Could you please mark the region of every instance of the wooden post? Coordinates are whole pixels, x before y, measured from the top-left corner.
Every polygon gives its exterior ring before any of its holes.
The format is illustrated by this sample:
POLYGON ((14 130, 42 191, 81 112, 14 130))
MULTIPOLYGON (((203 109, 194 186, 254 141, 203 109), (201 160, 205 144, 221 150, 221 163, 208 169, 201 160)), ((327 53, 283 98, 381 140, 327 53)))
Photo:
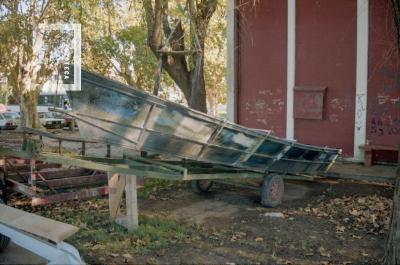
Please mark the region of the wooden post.
POLYGON ((131 176, 126 176, 126 185, 125 189, 126 195, 126 205, 127 217, 126 215, 127 225, 128 231, 131 231, 137 228, 138 228, 138 216, 137 197, 136 176, 134 175, 129 175, 131 176))
POLYGON ((118 216, 119 214, 120 216, 120 204, 122 200, 122 197, 125 186, 125 177, 126 176, 115 173, 108 173, 108 184, 109 202, 110 220, 115 221, 118 216))
POLYGON ((364 166, 371 167, 373 163, 373 151, 371 147, 371 149, 366 147, 365 149, 364 160, 364 166))
POLYGON ((5 204, 7 204, 7 196, 6 191, 7 193, 5 186, 2 186, 6 184, 5 183, 7 176, 7 164, 6 157, 1 157, 0 162, 1 160, 1 164, 3 167, 3 172, 0 171, 0 182, 2 181, 5 181, 2 183, 0 183, 0 187, 1 191, 0 203, 2 202, 5 204))
POLYGON ((75 119, 71 119, 70 123, 69 124, 69 129, 70 131, 74 131, 75 125, 75 119))
POLYGON ((385 250, 385 255, 383 260, 383 264, 388 265, 396 264, 400 264, 400 145, 399 147, 398 164, 396 174, 395 186, 394 188, 393 203, 390 222, 389 231, 387 238, 385 250))
POLYGON ((110 220, 115 222, 122 226, 126 227, 130 232, 138 227, 138 216, 137 197, 136 176, 132 175, 125 175, 114 173, 108 173, 108 182, 109 202, 110 220), (124 189, 125 187, 126 207, 126 216, 121 216, 120 211, 120 206, 124 189))
POLYGON ((30 179, 32 190, 36 192, 36 161, 35 159, 31 159, 30 162, 30 179))
POLYGON ((111 157, 111 148, 110 144, 107 144, 107 150, 106 157, 109 158, 111 157))
POLYGON ((3 157, 3 161, 4 165, 3 166, 4 178, 7 178, 8 176, 8 167, 7 163, 8 163, 7 157, 3 157))
POLYGON ((63 140, 59 139, 58 144, 58 149, 60 155, 62 152, 62 141, 63 140))
POLYGON ((82 148, 81 152, 83 156, 86 154, 86 145, 85 141, 82 141, 82 146, 81 150, 82 148))

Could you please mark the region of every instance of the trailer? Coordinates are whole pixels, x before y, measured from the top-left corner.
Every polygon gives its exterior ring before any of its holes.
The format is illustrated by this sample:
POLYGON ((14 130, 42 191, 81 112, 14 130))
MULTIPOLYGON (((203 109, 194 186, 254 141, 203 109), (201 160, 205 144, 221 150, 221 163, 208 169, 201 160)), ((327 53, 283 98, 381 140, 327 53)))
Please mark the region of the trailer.
POLYGON ((18 191, 33 198, 33 205, 60 200, 76 199, 103 194, 109 194, 110 218, 118 221, 119 215, 119 206, 124 188, 127 198, 127 216, 119 221, 130 229, 138 226, 136 193, 138 177, 158 178, 181 181, 190 181, 192 189, 197 193, 207 193, 215 180, 228 179, 259 179, 261 204, 267 207, 274 207, 280 204, 284 193, 284 178, 311 179, 315 176, 326 172, 341 153, 340 149, 307 145, 275 136, 273 132, 248 128, 223 120, 218 119, 192 109, 162 99, 82 69, 82 82, 80 91, 67 91, 73 111, 51 108, 77 120, 82 139, 54 135, 38 130, 27 128, 20 128, 15 133, 21 133, 23 141, 19 145, 9 146, 3 143, 0 147, 0 156, 3 162, 3 177, 4 187, 1 195, 6 201, 8 188, 18 191), (57 165, 61 168, 72 167, 88 171, 85 176, 80 174, 61 179, 44 173, 37 169, 47 165, 57 165), (57 193, 56 187, 107 180, 107 187, 68 193, 47 195, 46 191, 57 193), (86 153, 86 144, 99 143, 107 145, 106 154, 93 156, 86 153), (13 174, 8 173, 8 167, 17 168, 10 161, 21 161, 29 166, 29 174, 23 174, 14 170, 13 174), (79 153, 64 152, 63 143, 80 142, 82 147, 79 153), (56 139, 59 144, 57 150, 45 150, 43 142, 44 137, 56 139), (116 157, 111 155, 111 146, 123 148, 123 155, 116 157))
POLYGON ((301 174, 279 174, 275 172, 263 173, 236 167, 188 159, 167 158, 156 155, 125 151, 121 157, 111 157, 111 150, 114 146, 109 143, 105 142, 105 153, 94 156, 88 155, 86 149, 89 144, 98 144, 98 142, 90 141, 85 139, 62 136, 30 128, 19 128, 18 130, 8 133, 14 135, 5 137, 8 141, 2 142, 0 149, 0 182, 0 189, 2 198, 5 202, 10 191, 18 192, 32 198, 32 205, 41 205, 53 202, 86 198, 108 194, 109 200, 110 219, 126 227, 130 230, 138 227, 137 198, 137 188, 144 184, 140 181, 143 177, 182 181, 189 181, 194 192, 202 194, 208 192, 215 181, 225 179, 256 179, 260 184, 252 187, 260 190, 261 204, 268 207, 274 207, 280 204, 284 193, 284 179, 292 179, 313 180, 313 176, 301 174), (57 147, 50 150, 44 148, 44 138, 56 139, 59 143, 57 147), (122 196, 125 189, 127 216, 122 216, 119 210, 122 196), (80 143, 80 151, 73 153, 67 147, 71 142, 80 143), (67 187, 80 188, 69 191, 58 189, 67 187), (18 134, 21 141, 11 141, 18 134), (90 188, 90 184, 99 184, 100 186, 90 188))

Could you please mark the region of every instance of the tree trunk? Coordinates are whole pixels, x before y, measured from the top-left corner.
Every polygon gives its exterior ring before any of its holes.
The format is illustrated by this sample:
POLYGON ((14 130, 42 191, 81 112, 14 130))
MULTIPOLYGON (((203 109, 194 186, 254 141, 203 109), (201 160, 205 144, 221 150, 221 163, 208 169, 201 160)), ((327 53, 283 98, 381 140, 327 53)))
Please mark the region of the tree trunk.
POLYGON ((199 70, 196 74, 196 67, 191 74, 191 92, 189 100, 187 97, 189 107, 202 112, 207 113, 207 98, 205 86, 204 71, 204 53, 202 53, 197 56, 202 56, 199 70))
POLYGON ((399 150, 399 161, 397 169, 396 176, 395 186, 393 200, 392 210, 389 229, 389 233, 387 239, 385 251, 385 255, 383 260, 383 264, 387 265, 391 265, 400 264, 400 148, 399 150))
POLYGON ((216 91, 207 91, 207 95, 209 106, 209 112, 211 116, 217 117, 218 115, 218 110, 217 95, 216 91))
POLYGON ((42 128, 42 125, 39 119, 39 118, 37 110, 38 100, 39 90, 29 90, 22 94, 20 100, 20 126, 24 127, 37 128, 42 128))
POLYGON ((199 111, 207 113, 206 94, 204 75, 204 44, 209 21, 216 8, 218 1, 214 0, 205 0, 193 2, 193 0, 188 1, 190 21, 190 51, 185 50, 185 37, 189 36, 185 33, 185 29, 182 25, 181 20, 177 20, 173 29, 169 25, 167 13, 168 9, 168 0, 155 0, 153 5, 153 0, 143 0, 143 9, 144 7, 148 34, 147 38, 149 47, 158 59, 162 58, 162 67, 174 81, 183 93, 190 107, 199 111), (163 43, 163 34, 166 39, 166 43, 163 43), (193 69, 194 64, 196 65, 193 69))

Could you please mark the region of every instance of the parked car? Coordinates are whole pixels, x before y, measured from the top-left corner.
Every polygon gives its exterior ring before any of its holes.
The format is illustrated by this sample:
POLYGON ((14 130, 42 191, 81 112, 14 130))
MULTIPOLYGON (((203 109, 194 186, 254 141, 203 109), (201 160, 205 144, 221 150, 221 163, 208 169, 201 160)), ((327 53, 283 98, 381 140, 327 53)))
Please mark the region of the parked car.
POLYGON ((19 123, 19 115, 17 114, 19 113, 6 111, 7 112, 1 112, 0 115, 0 129, 5 130, 12 130, 17 128, 19 123))
POLYGON ((59 115, 59 113, 51 112, 38 112, 40 121, 45 128, 55 129, 53 128, 64 128, 66 124, 66 122, 62 115, 59 115))

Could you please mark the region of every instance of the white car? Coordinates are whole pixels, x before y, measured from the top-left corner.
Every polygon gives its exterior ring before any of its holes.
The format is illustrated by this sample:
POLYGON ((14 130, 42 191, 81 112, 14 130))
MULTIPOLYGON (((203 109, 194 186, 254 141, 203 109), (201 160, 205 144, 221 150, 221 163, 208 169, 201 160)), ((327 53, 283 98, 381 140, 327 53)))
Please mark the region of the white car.
POLYGON ((17 114, 19 113, 6 111, 7 112, 0 112, 0 129, 5 130, 12 130, 17 128, 19 123, 19 115, 17 114))
POLYGON ((65 127, 66 123, 65 119, 57 113, 53 112, 38 112, 39 118, 42 124, 45 128, 61 128, 61 129, 65 127))

